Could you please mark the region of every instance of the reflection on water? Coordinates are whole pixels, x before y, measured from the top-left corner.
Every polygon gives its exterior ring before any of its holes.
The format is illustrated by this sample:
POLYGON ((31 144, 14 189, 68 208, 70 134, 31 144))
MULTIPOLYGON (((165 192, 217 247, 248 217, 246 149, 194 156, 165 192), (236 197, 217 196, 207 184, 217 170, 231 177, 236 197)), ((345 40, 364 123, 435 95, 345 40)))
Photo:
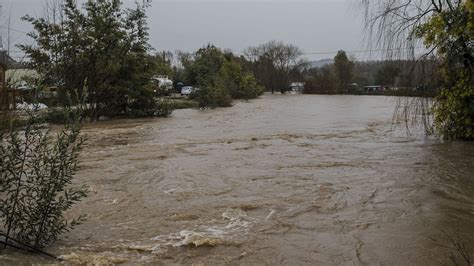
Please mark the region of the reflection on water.
MULTIPOLYGON (((89 140, 83 155, 81 169, 77 177, 78 183, 89 185, 91 193, 70 215, 87 214, 87 221, 65 236, 59 243, 48 250, 71 262, 95 263, 210 264, 365 264, 431 264, 446 261, 449 251, 442 247, 441 230, 458 231, 474 255, 474 143, 445 143, 419 135, 406 136, 405 131, 394 129, 391 123, 394 98, 357 96, 267 96, 250 102, 239 102, 232 108, 203 111, 193 110, 179 110, 167 119, 126 120, 103 122, 86 126, 85 131, 89 140)), ((0 255, 0 262, 38 262, 35 258, 16 253, 0 255)))

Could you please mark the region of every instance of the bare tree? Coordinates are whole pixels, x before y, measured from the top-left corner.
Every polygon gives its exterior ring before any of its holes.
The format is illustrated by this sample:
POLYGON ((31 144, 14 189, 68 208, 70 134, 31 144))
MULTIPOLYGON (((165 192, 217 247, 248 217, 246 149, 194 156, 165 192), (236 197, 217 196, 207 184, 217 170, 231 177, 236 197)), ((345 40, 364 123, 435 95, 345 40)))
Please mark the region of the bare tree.
POLYGON ((290 44, 286 44, 282 42, 270 41, 270 42, 255 47, 251 47, 247 49, 244 53, 248 59, 248 60, 253 61, 257 60, 262 57, 270 58, 277 69, 282 70, 288 72, 291 70, 291 67, 297 66, 305 62, 301 58, 303 53, 301 49, 294 45, 290 44))
MULTIPOLYGON (((288 85, 288 81, 290 72, 295 69, 301 69, 307 64, 301 57, 303 54, 302 50, 298 47, 294 45, 275 41, 270 41, 268 43, 253 47, 249 47, 244 53, 247 59, 257 67, 260 66, 265 66, 261 71, 269 75, 268 79, 273 81, 263 85, 271 86, 272 94, 275 88, 284 90, 288 85), (267 69, 270 65, 273 69, 273 71, 267 69)), ((260 77, 259 73, 255 73, 257 77, 260 77)), ((254 72, 258 72, 256 69, 254 72)))

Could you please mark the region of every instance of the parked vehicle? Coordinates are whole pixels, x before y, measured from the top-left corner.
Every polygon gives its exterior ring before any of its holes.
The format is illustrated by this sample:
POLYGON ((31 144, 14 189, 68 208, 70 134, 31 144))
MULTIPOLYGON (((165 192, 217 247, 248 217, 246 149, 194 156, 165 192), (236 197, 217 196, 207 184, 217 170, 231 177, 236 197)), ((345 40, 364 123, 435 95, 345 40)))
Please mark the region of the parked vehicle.
POLYGON ((188 96, 195 91, 195 90, 196 89, 191 86, 184 86, 181 90, 181 96, 188 96))
POLYGON ((175 83, 175 87, 174 85, 176 91, 179 93, 181 93, 181 91, 184 86, 185 85, 181 82, 179 82, 175 83))
POLYGON ((157 75, 159 76, 154 76, 151 78, 152 82, 156 85, 156 88, 154 90, 155 93, 161 96, 162 95, 168 95, 170 94, 172 89, 173 89, 173 81, 170 79, 165 75, 157 75))

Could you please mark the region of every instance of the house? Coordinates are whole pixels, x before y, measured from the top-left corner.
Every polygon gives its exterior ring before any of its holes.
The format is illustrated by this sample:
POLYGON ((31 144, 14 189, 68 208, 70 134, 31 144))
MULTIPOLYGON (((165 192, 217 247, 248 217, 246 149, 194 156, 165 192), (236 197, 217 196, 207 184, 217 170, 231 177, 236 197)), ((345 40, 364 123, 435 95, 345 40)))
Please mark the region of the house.
POLYGON ((30 82, 29 82, 39 77, 38 73, 34 70, 25 68, 16 68, 12 69, 8 69, 5 74, 6 80, 10 88, 17 90, 23 91, 30 90, 33 88, 28 85, 32 83, 30 82))
POLYGON ((290 91, 292 91, 298 93, 302 93, 304 90, 305 86, 305 82, 292 82, 290 85, 290 91))
POLYGON ((350 92, 357 92, 359 91, 359 87, 358 83, 350 83, 352 84, 347 84, 347 91, 350 92))
POLYGON ((370 86, 365 86, 364 89, 366 93, 379 93, 384 92, 390 89, 388 88, 390 87, 379 85, 374 85, 370 86))
POLYGON ((17 64, 16 63, 5 51, 0 51, 0 109, 7 109, 10 105, 10 103, 14 97, 14 92, 9 90, 7 86, 7 82, 6 75, 7 70, 17 64))

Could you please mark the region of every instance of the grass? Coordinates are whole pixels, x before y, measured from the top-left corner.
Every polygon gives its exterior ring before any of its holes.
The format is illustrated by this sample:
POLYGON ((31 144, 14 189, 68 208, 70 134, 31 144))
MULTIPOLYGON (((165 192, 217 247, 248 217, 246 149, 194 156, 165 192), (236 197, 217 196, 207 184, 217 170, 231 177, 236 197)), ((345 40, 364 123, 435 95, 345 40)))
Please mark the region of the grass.
POLYGON ((171 101, 170 99, 170 104, 173 109, 183 109, 198 108, 199 104, 195 101, 187 99, 172 99, 171 101))

